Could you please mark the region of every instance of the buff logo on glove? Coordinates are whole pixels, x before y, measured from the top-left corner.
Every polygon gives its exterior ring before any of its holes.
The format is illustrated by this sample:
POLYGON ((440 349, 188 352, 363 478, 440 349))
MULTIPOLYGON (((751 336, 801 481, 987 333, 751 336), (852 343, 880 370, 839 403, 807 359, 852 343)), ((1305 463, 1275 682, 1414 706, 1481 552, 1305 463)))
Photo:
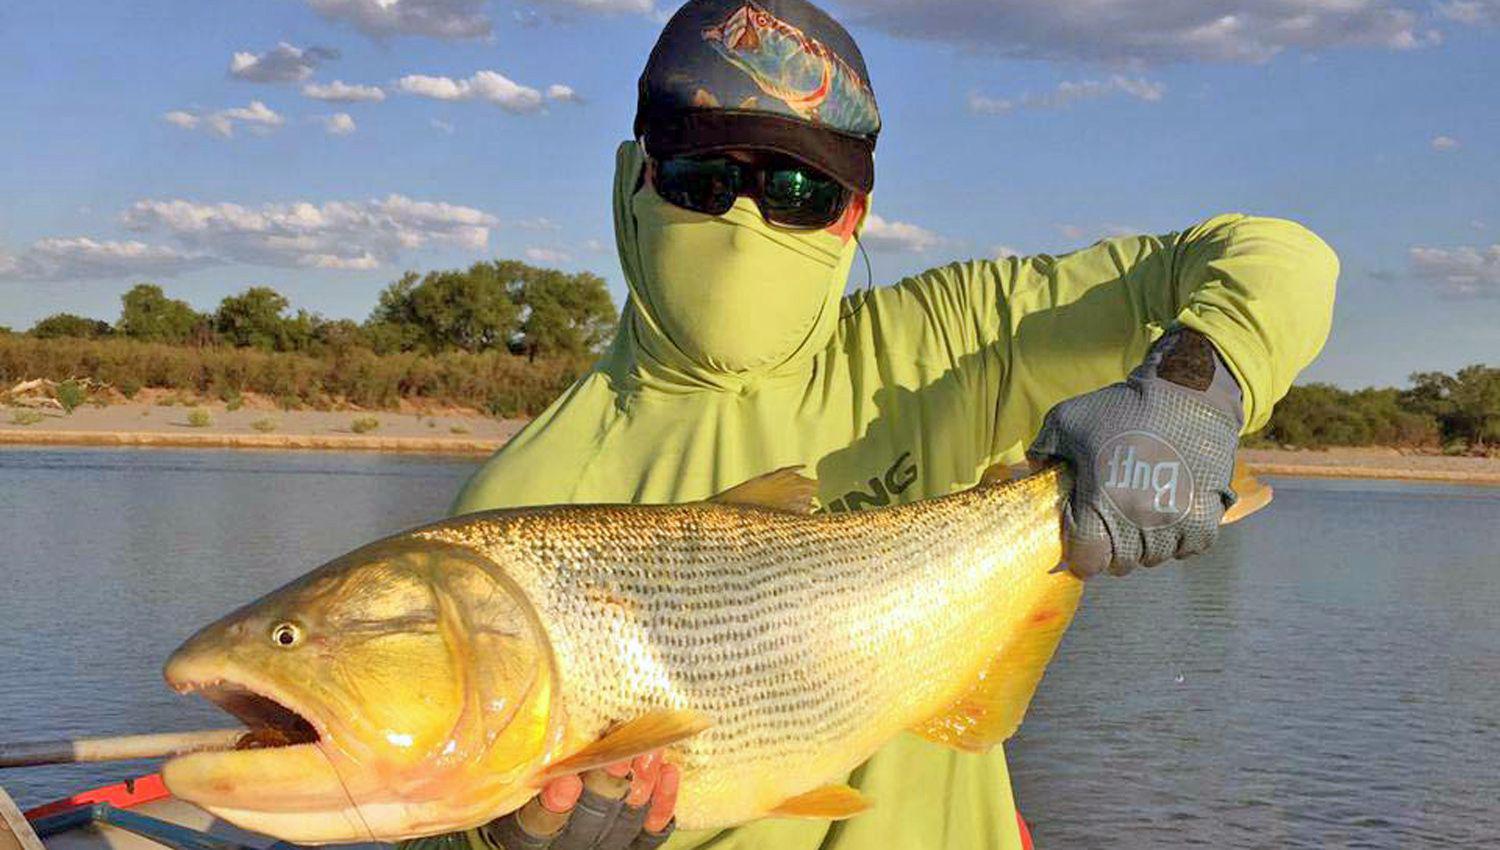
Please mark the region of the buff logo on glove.
POLYGON ((1127 515, 1143 517, 1143 528, 1166 528, 1186 518, 1194 496, 1193 477, 1185 468, 1185 462, 1175 448, 1157 436, 1143 431, 1130 431, 1115 436, 1106 442, 1097 456, 1098 479, 1102 481, 1104 493, 1116 509, 1127 515))

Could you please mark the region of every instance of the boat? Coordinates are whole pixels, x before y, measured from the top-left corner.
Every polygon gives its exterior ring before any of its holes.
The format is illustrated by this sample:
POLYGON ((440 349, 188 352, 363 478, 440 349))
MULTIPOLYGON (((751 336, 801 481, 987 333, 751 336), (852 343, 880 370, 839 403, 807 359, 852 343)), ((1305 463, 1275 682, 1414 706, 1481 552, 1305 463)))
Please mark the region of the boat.
MULTIPOLYGON (((181 850, 293 850, 296 846, 236 827, 172 796, 158 774, 150 774, 119 783, 107 785, 21 811, 0 787, 0 850, 159 850, 163 847, 181 850)), ((359 850, 381 850, 391 845, 370 843, 347 846, 359 850)))

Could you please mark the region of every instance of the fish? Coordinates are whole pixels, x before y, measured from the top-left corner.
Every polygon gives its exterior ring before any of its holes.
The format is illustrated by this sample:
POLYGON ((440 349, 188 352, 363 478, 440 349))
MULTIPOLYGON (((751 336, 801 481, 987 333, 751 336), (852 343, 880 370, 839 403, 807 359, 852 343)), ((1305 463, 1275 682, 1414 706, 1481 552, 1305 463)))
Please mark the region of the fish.
POLYGON ((678 505, 562 505, 481 512, 437 522, 358 548, 198 631, 168 659, 164 677, 178 692, 202 694, 248 725, 245 749, 183 755, 166 762, 162 775, 173 794, 243 828, 304 844, 407 839, 473 828, 520 807, 547 781, 660 749, 682 771, 676 818, 684 829, 727 827, 769 817, 848 819, 872 805, 844 779, 888 741, 906 732, 964 752, 985 752, 1014 733, 1079 603, 1084 583, 1062 568, 1061 511, 1071 482, 1061 466, 1010 481, 994 476, 953 495, 866 512, 812 513, 815 483, 791 468, 756 478, 706 502, 678 505))
POLYGON ((717 54, 745 73, 766 94, 785 103, 792 112, 808 120, 829 125, 845 132, 865 135, 879 131, 880 121, 873 93, 861 75, 824 44, 756 4, 748 2, 735 9, 720 25, 703 30, 702 37, 717 54))

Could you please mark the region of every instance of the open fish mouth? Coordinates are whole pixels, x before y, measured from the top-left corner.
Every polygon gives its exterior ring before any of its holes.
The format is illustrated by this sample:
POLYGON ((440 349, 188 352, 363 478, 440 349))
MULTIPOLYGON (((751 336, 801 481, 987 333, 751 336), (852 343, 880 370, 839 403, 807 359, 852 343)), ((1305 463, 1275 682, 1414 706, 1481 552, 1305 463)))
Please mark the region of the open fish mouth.
POLYGON ((318 743, 324 737, 319 728, 305 716, 281 699, 236 682, 217 681, 208 684, 186 683, 175 686, 179 693, 196 693, 214 703, 244 724, 248 731, 236 744, 235 749, 276 748, 318 743))

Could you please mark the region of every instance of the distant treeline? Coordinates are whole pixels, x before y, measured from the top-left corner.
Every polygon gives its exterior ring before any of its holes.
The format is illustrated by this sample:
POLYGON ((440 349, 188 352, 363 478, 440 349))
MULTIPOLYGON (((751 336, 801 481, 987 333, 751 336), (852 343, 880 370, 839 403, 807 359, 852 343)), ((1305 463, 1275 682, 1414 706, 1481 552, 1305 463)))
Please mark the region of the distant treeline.
POLYGON ((1383 446, 1484 451, 1500 444, 1500 368, 1474 364, 1452 375, 1436 372, 1412 374, 1410 389, 1387 388, 1350 391, 1326 384, 1295 386, 1277 406, 1266 429, 1249 441, 1270 441, 1280 445, 1310 448, 1333 446, 1383 446))
POLYGON ((382 291, 369 318, 362 323, 346 319, 331 320, 305 310, 292 311, 287 298, 269 287, 254 287, 223 299, 214 311, 203 314, 184 301, 169 298, 158 284, 139 283, 121 297, 122 311, 116 323, 62 312, 39 320, 26 334, 38 338, 122 338, 136 341, 200 347, 215 346, 316 354, 358 346, 379 354, 501 351, 529 356, 584 356, 599 349, 613 333, 617 312, 602 278, 589 273, 569 274, 509 260, 477 263, 466 270, 435 271, 422 276, 410 271, 382 291))
POLYGON ((391 407, 406 399, 472 407, 506 416, 536 414, 569 385, 613 335, 617 312, 603 280, 592 273, 568 274, 512 261, 477 263, 466 270, 408 273, 384 289, 366 322, 328 318, 303 310, 292 311, 288 298, 268 287, 254 287, 223 299, 214 311, 205 313, 167 295, 157 284, 139 283, 122 296, 122 312, 115 322, 64 313, 46 317, 22 334, 0 332, 0 390, 21 380, 87 378, 110 385, 128 397, 147 387, 229 398, 244 391, 267 395, 287 406, 320 406, 344 401, 366 407, 391 407))

